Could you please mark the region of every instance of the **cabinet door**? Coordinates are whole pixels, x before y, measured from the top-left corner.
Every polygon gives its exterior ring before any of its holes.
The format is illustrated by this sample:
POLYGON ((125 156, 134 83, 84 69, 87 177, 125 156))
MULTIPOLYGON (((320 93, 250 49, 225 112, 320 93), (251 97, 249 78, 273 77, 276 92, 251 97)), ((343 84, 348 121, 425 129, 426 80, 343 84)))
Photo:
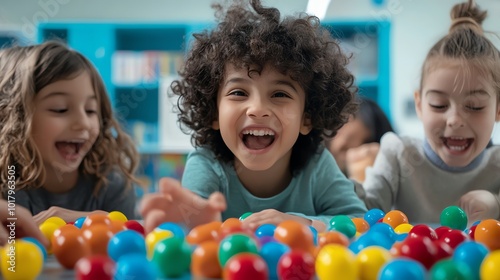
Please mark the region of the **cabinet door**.
POLYGON ((68 45, 72 48, 78 51, 90 60, 98 70, 104 82, 113 105, 114 103, 114 87, 111 82, 111 61, 112 55, 115 49, 114 30, 113 26, 110 24, 75 24, 70 27, 71 29, 68 35, 68 45))

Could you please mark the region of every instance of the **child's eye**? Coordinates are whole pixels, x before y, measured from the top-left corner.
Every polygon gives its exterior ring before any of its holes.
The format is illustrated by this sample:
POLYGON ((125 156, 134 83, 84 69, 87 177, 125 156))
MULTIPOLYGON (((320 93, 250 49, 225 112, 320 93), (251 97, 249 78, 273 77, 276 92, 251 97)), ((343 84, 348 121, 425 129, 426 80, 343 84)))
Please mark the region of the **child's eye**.
POLYGON ((446 108, 448 106, 444 105, 430 104, 429 105, 430 107, 434 109, 441 110, 446 108))
POLYGON ((472 111, 479 111, 485 108, 484 106, 482 107, 466 106, 466 108, 472 111))
POLYGON ((281 97, 279 98, 284 97, 290 98, 290 96, 284 92, 277 92, 273 94, 273 97, 281 97))
POLYGON ((228 95, 241 96, 246 96, 246 93, 242 91, 238 90, 234 90, 236 91, 232 91, 228 93, 228 95))
POLYGON ((50 109, 49 111, 56 113, 63 113, 67 112, 67 109, 50 109))
POLYGON ((86 110, 86 113, 89 114, 94 114, 98 112, 95 110, 86 110))

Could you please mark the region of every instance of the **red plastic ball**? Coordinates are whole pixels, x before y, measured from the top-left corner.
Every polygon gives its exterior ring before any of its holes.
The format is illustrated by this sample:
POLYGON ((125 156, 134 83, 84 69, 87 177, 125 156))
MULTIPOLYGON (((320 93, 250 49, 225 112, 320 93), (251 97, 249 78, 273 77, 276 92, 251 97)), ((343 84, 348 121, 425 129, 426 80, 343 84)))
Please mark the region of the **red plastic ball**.
POLYGON ((437 234, 433 228, 427 225, 423 224, 421 224, 413 226, 409 232, 409 237, 423 236, 428 237, 432 240, 436 240, 438 239, 438 235, 437 234))
POLYGON ((471 226, 467 231, 467 235, 468 234, 471 240, 475 240, 475 231, 477 227, 477 225, 475 225, 471 226))
POLYGON ((223 277, 224 280, 265 280, 269 279, 268 268, 266 263, 259 255, 251 253, 240 253, 235 255, 228 260, 224 268, 223 277))
POLYGON ((443 234, 439 239, 443 241, 449 245, 452 249, 454 249, 461 243, 465 241, 469 240, 469 236, 464 232, 463 231, 454 229, 449 232, 443 234))
POLYGON ((112 280, 115 272, 115 264, 109 257, 101 255, 93 255, 95 256, 85 257, 80 259, 75 265, 76 275, 76 280, 112 280))
POLYGON ((436 233, 438 237, 438 239, 442 237, 444 234, 449 232, 453 230, 452 229, 446 226, 441 226, 439 227, 434 230, 436 233))
POLYGON ((313 257, 308 253, 300 251, 289 251, 282 256, 279 261, 277 270, 279 279, 286 280, 291 280, 298 279, 307 280, 314 279, 315 271, 315 261, 313 257))
POLYGON ((408 238, 403 241, 399 250, 399 257, 407 257, 417 261, 424 265, 427 269, 431 268, 435 261, 437 251, 436 247, 430 238, 426 237, 415 237, 413 238, 408 238))
POLYGON ((145 231, 143 226, 138 222, 135 220, 129 220, 125 222, 124 225, 127 229, 133 230, 139 233, 144 236, 145 235, 145 231))

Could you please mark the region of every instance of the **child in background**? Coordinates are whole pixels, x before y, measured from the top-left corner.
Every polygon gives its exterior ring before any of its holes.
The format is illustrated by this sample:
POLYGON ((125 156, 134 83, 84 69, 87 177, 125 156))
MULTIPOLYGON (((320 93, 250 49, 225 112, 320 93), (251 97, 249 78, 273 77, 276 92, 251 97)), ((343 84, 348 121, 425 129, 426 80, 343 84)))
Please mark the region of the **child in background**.
POLYGON ((348 178, 355 180, 362 183, 365 177, 365 170, 367 166, 372 166, 379 149, 381 137, 387 132, 393 132, 393 129, 387 117, 379 106, 372 100, 365 98, 361 98, 359 109, 338 132, 335 137, 326 139, 326 145, 340 168, 348 178))
MULTIPOLYGON (((110 101, 106 93, 104 85, 97 71, 85 57, 57 42, 49 42, 38 45, 23 47, 18 46, 0 51, 0 143, 0 170, 15 170, 15 203, 25 207, 34 215, 34 219, 40 223, 52 216, 58 216, 67 221, 72 221, 93 211, 120 211, 130 218, 134 218, 135 196, 131 183, 134 179, 133 174, 137 164, 137 153, 131 140, 122 130, 118 122, 113 116, 110 101)), ((7 172, 1 171, 0 178, 2 182, 7 182, 7 172)), ((7 186, 2 185, 2 196, 6 196, 7 186)))
POLYGON ((277 224, 285 220, 294 220, 306 225, 310 225, 323 232, 333 216, 341 214, 360 217, 367 211, 363 203, 355 194, 353 184, 343 174, 322 142, 323 135, 332 136, 356 109, 356 91, 353 87, 353 77, 346 68, 348 61, 329 32, 320 26, 318 18, 311 16, 281 18, 278 9, 263 7, 260 2, 251 0, 251 10, 239 0, 225 11, 218 5, 218 15, 225 15, 214 30, 195 35, 195 42, 181 73, 182 79, 173 83, 171 87, 179 97, 180 121, 194 132, 192 138, 197 149, 188 156, 181 184, 171 179, 161 179, 159 193, 146 195, 140 205, 147 232, 165 221, 183 223, 189 228, 216 220, 239 217, 248 212, 253 213, 242 222, 251 229, 263 224, 277 224))
POLYGON ((500 120, 500 54, 491 41, 484 36, 481 24, 486 17, 486 12, 480 10, 472 0, 454 6, 451 12, 452 23, 448 34, 436 43, 429 52, 423 66, 420 88, 414 95, 417 114, 423 123, 425 134, 425 141, 419 141, 415 139, 399 137, 390 132, 382 138, 380 151, 372 168, 367 170, 367 177, 362 188, 357 188, 357 192, 370 209, 376 207, 386 211, 394 208, 404 212, 411 223, 439 223, 442 210, 449 205, 457 205, 465 210, 470 222, 489 218, 500 219, 499 195, 500 187, 500 147, 491 145, 490 140, 495 122, 500 120))

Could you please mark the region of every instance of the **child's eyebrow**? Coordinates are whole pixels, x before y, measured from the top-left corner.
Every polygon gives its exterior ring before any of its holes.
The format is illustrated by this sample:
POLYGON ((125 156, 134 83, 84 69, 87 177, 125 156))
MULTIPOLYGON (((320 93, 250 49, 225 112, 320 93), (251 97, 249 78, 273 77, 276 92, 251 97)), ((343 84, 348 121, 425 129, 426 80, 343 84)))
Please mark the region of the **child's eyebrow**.
MULTIPOLYGON (((490 96, 490 93, 485 90, 481 89, 476 89, 478 90, 472 90, 468 92, 464 93, 469 96, 472 95, 485 95, 490 96)), ((429 90, 424 93, 427 95, 431 93, 434 93, 442 95, 447 95, 447 93, 443 91, 432 89, 429 90)))
MULTIPOLYGON (((69 96, 69 93, 65 92, 56 91, 52 92, 51 92, 42 97, 40 100, 45 100, 53 97, 62 96, 69 96)), ((89 95, 87 99, 97 100, 97 96, 94 94, 90 95, 89 95)))

